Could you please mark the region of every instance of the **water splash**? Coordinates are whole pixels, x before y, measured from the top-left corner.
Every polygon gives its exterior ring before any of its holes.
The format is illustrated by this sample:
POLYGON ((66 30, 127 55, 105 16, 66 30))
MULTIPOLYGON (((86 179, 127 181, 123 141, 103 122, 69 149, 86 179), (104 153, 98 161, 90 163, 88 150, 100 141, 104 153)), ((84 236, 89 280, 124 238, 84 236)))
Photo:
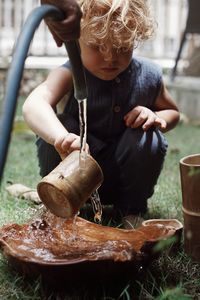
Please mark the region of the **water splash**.
POLYGON ((91 200, 93 210, 94 214, 94 221, 97 223, 101 224, 102 218, 102 207, 99 194, 98 191, 99 190, 95 190, 92 194, 90 198, 91 200))

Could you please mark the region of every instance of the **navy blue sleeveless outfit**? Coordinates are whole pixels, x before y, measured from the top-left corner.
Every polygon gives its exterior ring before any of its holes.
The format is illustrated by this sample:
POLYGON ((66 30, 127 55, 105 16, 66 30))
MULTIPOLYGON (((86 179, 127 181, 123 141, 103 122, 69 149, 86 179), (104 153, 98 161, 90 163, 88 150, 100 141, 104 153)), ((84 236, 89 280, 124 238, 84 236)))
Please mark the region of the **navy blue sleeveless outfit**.
MULTIPOLYGON (((128 68, 114 79, 109 81, 105 81, 98 78, 85 69, 86 78, 88 90, 87 105, 87 141, 89 145, 91 154, 97 161, 100 165, 104 174, 104 181, 99 190, 100 197, 103 204, 113 204, 115 208, 121 211, 122 215, 132 214, 145 213, 147 209, 147 199, 152 196, 155 184, 161 171, 168 144, 160 131, 154 127, 145 132, 140 128, 134 129, 126 127, 123 118, 134 107, 138 105, 147 107, 153 111, 155 101, 160 92, 162 80, 162 73, 160 67, 147 59, 141 58, 133 58, 128 68)), ((53 146, 48 144, 40 138, 37 141, 40 170, 40 174, 44 176, 50 172, 60 162, 60 158, 53 146)), ((78 104, 72 93, 63 114, 58 116, 60 120, 69 132, 79 134, 79 121, 78 104)), ((70 63, 68 62, 62 66, 70 69, 70 63)))

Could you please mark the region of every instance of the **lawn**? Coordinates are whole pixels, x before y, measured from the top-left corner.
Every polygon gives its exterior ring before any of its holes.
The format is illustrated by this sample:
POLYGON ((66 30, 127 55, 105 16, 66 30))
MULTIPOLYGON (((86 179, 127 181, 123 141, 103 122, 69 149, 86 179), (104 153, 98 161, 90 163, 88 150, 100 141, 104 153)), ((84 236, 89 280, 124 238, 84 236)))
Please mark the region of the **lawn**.
MULTIPOLYGON (((129 280, 130 281, 117 286, 113 283, 108 286, 100 282, 97 287, 81 287, 51 294, 46 292, 46 288, 41 283, 40 279, 36 280, 30 280, 19 276, 7 263, 4 257, 0 255, 0 299, 4 300, 27 299, 35 300, 40 299, 124 299, 160 299, 171 300, 175 299, 179 300, 184 299, 200 299, 200 266, 189 258, 183 251, 183 240, 179 250, 172 254, 170 254, 166 251, 148 267, 142 274, 138 274, 129 280)), ((181 124, 172 131, 166 134, 169 145, 168 152, 163 170, 158 182, 153 196, 149 201, 149 211, 148 218, 176 218, 183 223, 182 208, 182 201, 179 170, 179 160, 184 156, 200 152, 199 127, 191 124, 181 124)), ((12 222, 22 223, 37 213, 38 206, 25 200, 12 197, 7 194, 5 187, 11 183, 22 183, 30 187, 35 188, 40 178, 38 174, 38 169, 35 144, 34 145, 35 137, 29 133, 19 129, 13 134, 0 193, 0 225, 6 224, 12 222)))

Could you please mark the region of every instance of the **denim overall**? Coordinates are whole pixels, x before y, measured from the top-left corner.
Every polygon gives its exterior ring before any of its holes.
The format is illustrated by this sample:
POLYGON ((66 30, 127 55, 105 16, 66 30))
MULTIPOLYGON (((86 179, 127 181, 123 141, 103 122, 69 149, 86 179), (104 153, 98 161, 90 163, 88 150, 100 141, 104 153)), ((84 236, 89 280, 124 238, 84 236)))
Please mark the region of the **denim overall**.
MULTIPOLYGON (((154 103, 160 91, 162 80, 162 73, 159 67, 148 59, 140 58, 133 58, 128 68, 114 79, 109 81, 105 81, 96 77, 86 70, 85 71, 88 90, 87 107, 87 142, 90 148, 90 152, 100 165, 104 174, 104 181, 102 185, 99 189, 100 198, 102 204, 113 204, 116 209, 120 210, 122 215, 132 214, 145 213, 147 209, 147 199, 153 195, 154 188, 162 168, 167 148, 167 143, 164 137, 160 131, 153 127, 145 132, 140 128, 134 129, 125 127, 124 116, 134 107, 138 105, 147 107, 154 112, 154 103)), ((37 141, 40 172, 42 176, 46 175, 60 163, 60 158, 53 146, 48 144, 39 138, 37 141)), ((68 131, 79 135, 79 119, 78 104, 72 93, 63 114, 57 116, 68 131)), ((68 61, 63 67, 70 69, 70 64, 68 61)))

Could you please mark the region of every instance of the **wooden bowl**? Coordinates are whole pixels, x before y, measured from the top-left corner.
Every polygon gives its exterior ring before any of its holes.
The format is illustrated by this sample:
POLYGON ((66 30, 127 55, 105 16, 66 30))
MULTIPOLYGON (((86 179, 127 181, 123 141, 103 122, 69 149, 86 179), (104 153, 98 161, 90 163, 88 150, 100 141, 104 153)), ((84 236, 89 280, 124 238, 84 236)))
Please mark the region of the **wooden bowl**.
POLYGON ((123 276, 130 276, 137 272, 139 268, 144 267, 153 259, 152 254, 152 247, 159 241, 170 237, 176 234, 177 229, 167 226, 158 226, 155 221, 151 224, 146 223, 137 230, 126 230, 105 226, 95 224, 79 217, 74 220, 65 220, 47 213, 46 215, 40 218, 30 221, 23 225, 13 224, 5 225, 0 228, 0 246, 3 253, 14 268, 15 267, 21 273, 26 275, 35 277, 40 275, 44 279, 52 282, 64 280, 70 282, 89 281, 102 279, 106 280, 110 278, 114 279, 123 276))

